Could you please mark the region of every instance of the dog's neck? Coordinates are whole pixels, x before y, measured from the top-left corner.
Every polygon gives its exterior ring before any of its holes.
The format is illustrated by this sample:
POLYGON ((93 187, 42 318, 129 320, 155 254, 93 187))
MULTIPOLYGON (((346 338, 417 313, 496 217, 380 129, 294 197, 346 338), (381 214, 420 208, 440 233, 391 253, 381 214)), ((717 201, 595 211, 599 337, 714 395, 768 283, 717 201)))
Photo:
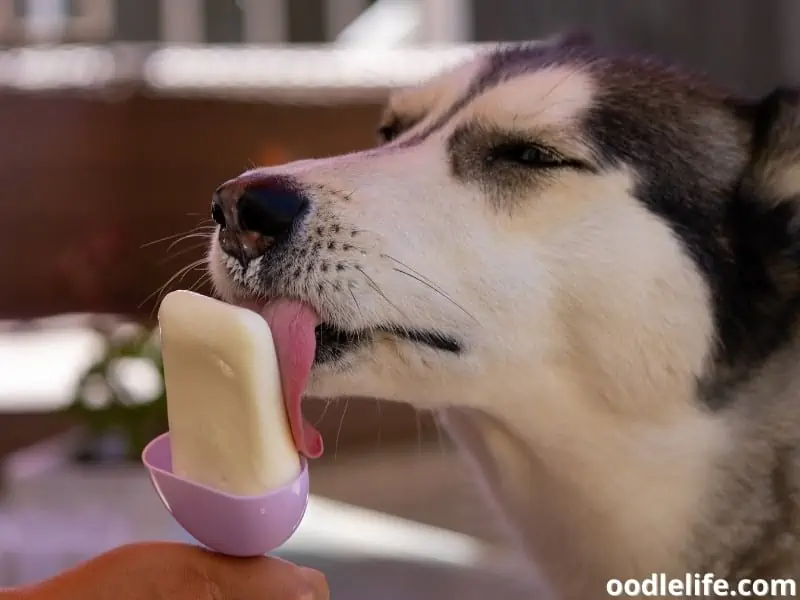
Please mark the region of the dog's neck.
POLYGON ((649 431, 633 423, 626 433, 618 417, 605 428, 601 419, 588 428, 558 431, 567 425, 554 421, 548 424, 524 422, 524 414, 514 423, 504 422, 482 411, 455 408, 443 410, 440 417, 454 439, 475 465, 515 539, 544 575, 558 600, 606 598, 606 584, 609 579, 645 578, 655 572, 682 577, 685 569, 681 559, 694 522, 701 513, 706 485, 721 439, 710 422, 662 424, 660 428, 649 431), (706 460, 698 459, 698 444, 706 448, 706 460), (545 425, 549 433, 543 436, 531 433, 543 431, 545 425))

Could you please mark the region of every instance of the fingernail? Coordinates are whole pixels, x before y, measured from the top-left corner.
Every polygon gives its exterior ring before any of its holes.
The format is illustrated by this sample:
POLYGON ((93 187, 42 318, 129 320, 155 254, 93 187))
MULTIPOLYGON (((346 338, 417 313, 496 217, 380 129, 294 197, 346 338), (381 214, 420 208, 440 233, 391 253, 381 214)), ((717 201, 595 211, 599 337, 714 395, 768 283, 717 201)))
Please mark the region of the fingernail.
POLYGON ((304 580, 311 586, 313 595, 313 600, 329 600, 330 595, 326 578, 322 573, 316 570, 304 567, 299 567, 300 573, 304 580))

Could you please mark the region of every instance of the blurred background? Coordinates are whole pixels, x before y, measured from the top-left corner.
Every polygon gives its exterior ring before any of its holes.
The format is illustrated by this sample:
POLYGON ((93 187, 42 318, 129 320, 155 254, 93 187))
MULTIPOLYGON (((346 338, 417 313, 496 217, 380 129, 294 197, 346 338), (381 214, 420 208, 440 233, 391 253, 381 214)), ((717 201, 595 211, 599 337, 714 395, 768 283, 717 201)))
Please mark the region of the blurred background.
MULTIPOLYGON (((417 82, 469 56, 480 42, 545 38, 565 30, 586 29, 601 45, 655 53, 701 71, 745 94, 760 94, 778 82, 797 83, 800 65, 800 2, 793 0, 298 0, 0 0, 0 185, 3 210, 0 261, 0 587, 37 580, 113 546, 136 539, 184 538, 159 504, 137 462, 142 445, 166 428, 160 356, 153 332, 155 308, 164 292, 181 287, 208 291, 202 266, 211 191, 221 182, 251 166, 350 151, 371 145, 382 101, 392 88, 417 82)), ((357 399, 308 402, 308 415, 323 431, 329 453, 312 468, 313 501, 307 520, 283 552, 291 559, 327 570, 336 598, 477 598, 501 591, 509 600, 517 592, 514 565, 506 558, 502 537, 432 419, 407 407, 357 399)))

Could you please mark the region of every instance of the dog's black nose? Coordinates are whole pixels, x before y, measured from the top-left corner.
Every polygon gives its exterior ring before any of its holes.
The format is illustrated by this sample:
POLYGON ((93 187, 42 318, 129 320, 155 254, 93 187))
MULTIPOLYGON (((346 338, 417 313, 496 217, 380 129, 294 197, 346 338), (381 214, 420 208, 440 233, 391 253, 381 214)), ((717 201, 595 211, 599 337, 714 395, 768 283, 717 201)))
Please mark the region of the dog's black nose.
POLYGON ((288 233, 296 221, 303 213, 308 202, 292 183, 283 177, 272 177, 247 186, 238 203, 238 211, 241 227, 247 231, 254 231, 262 235, 270 237, 277 237, 288 233))
POLYGON ((216 223, 224 227, 233 227, 245 232, 254 232, 267 237, 277 237, 288 233, 307 207, 307 200, 293 180, 283 176, 269 176, 242 182, 234 179, 218 188, 212 202, 212 216, 216 223))
POLYGON ((216 224, 220 226, 219 237, 221 248, 244 263, 264 253, 274 243, 275 239, 289 235, 294 226, 307 210, 309 202, 293 178, 277 175, 256 177, 246 176, 228 181, 217 189, 212 200, 211 215, 216 224))

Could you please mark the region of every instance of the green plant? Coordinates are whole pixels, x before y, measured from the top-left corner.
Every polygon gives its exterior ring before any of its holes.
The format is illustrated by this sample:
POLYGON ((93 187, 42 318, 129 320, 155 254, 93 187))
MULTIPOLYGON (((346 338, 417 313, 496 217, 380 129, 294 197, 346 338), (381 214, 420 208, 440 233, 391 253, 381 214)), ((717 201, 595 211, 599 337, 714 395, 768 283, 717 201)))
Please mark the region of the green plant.
POLYGON ((100 356, 86 371, 79 380, 67 412, 84 426, 85 438, 78 457, 87 460, 103 460, 100 441, 113 438, 124 459, 136 460, 147 443, 167 428, 163 365, 157 331, 136 324, 98 321, 94 328, 103 339, 103 350, 100 356))

